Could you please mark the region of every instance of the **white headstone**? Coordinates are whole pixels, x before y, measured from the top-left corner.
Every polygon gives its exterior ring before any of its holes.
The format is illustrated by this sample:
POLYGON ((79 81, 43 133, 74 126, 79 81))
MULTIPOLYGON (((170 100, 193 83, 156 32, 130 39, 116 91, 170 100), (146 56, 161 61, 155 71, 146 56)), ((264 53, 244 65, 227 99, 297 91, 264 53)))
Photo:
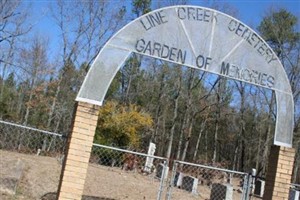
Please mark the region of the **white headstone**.
POLYGON ((232 200, 233 198, 233 188, 232 184, 226 184, 224 185, 219 183, 215 183, 212 185, 211 196, 210 194, 210 199, 217 200, 232 200))
POLYGON ((297 191, 292 189, 291 191, 290 189, 289 200, 299 200, 300 198, 300 191, 297 191))
POLYGON ((184 175, 182 175, 184 174, 180 172, 176 172, 175 179, 174 180, 174 184, 176 187, 180 187, 182 184, 182 179, 184 175))
POLYGON ((198 179, 194 177, 190 176, 184 176, 182 179, 182 184, 181 188, 185 190, 189 191, 193 194, 198 194, 197 189, 198 183, 198 179))
POLYGON ((257 179, 255 182, 254 194, 260 196, 258 197, 263 197, 264 193, 265 185, 265 181, 260 179, 257 179))
MULTIPOLYGON (((154 158, 152 157, 148 157, 147 156, 145 165, 144 170, 146 172, 151 173, 151 172, 153 166, 153 162, 154 158)), ((153 156, 154 156, 155 150, 156 150, 156 146, 155 144, 150 142, 148 150, 148 155, 153 156)))
POLYGON ((232 200, 233 198, 233 185, 231 184, 226 184, 226 193, 225 200, 232 200))
POLYGON ((157 165, 156 172, 156 177, 160 179, 162 178, 163 172, 164 170, 164 179, 167 179, 169 168, 170 167, 163 165, 165 164, 159 163, 161 164, 157 165))

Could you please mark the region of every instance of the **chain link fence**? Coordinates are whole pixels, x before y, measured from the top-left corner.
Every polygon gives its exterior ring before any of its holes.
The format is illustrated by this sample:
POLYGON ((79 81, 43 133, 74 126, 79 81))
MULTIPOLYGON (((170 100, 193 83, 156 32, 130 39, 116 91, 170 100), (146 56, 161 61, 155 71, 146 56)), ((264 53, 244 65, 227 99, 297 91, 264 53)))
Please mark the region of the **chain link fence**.
MULTIPOLYGON (((264 189, 264 181, 255 179, 255 187, 251 189, 252 178, 249 174, 212 167, 174 160, 171 166, 168 159, 144 153, 137 152, 133 150, 123 149, 107 146, 97 144, 93 144, 84 192, 84 196, 92 196, 107 199, 171 199, 176 200, 187 199, 212 199, 216 200, 220 199, 247 200, 251 195, 251 199, 262 198, 264 189)), ((51 194, 55 195, 57 191, 66 142, 66 138, 62 135, 0 120, 0 199, 5 199, 4 194, 22 194, 24 199, 39 199, 47 194, 51 194)), ((292 185, 289 199, 292 200, 299 198, 300 185, 292 185)))
POLYGON ((19 199, 15 196, 21 195, 23 199, 39 199, 43 195, 50 192, 57 192, 61 169, 61 165, 66 141, 63 135, 30 127, 24 126, 10 122, 0 121, 0 199, 10 199, 7 195, 13 195, 15 199, 19 199))
POLYGON ((41 154, 49 156, 55 156, 62 155, 64 151, 65 143, 65 137, 61 134, 59 134, 52 132, 41 130, 35 128, 24 126, 18 124, 2 121, 0 121, 0 149, 10 151, 16 151, 20 153, 35 154, 41 154))
POLYGON ((207 199, 220 200, 229 199, 238 200, 247 199, 248 193, 251 181, 248 174, 240 172, 227 170, 213 167, 178 161, 174 161, 170 183, 168 190, 167 199, 178 199, 173 196, 174 191, 181 190, 198 197, 196 199, 207 199))
MULTIPOLYGON (((55 198, 58 187, 59 180, 66 142, 66 138, 63 135, 55 133, 0 120, 0 199, 5 198, 6 194, 15 195, 21 194, 26 199, 38 199, 48 197, 55 198)), ((96 144, 93 144, 84 192, 84 196, 99 197, 109 199, 161 199, 166 184, 167 164, 167 159, 143 153, 96 144)))
POLYGON ((167 159, 162 157, 154 156, 143 153, 96 144, 94 144, 92 150, 88 172, 87 182, 84 193, 94 194, 92 196, 101 196, 102 198, 123 199, 161 199, 166 183, 167 171, 167 159))

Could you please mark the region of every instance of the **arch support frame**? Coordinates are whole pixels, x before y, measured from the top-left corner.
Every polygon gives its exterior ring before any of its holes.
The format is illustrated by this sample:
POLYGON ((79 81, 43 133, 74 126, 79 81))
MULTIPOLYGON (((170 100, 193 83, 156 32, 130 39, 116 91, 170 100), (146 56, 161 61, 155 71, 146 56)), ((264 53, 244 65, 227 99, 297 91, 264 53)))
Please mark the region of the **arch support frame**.
MULTIPOLYGON (((195 6, 172 6, 153 11, 136 19, 124 27, 110 39, 102 49, 93 63, 76 98, 78 104, 72 133, 69 139, 68 148, 62 171, 58 193, 58 199, 76 199, 80 200, 83 193, 85 179, 91 150, 98 117, 98 109, 102 104, 108 89, 114 77, 131 53, 135 53, 201 70, 275 91, 276 96, 277 114, 274 142, 281 149, 292 147, 293 134, 294 106, 293 97, 289 81, 281 63, 275 53, 262 38, 249 27, 238 20, 221 12, 207 8, 195 6)), ((277 156, 276 168, 281 165, 277 156)))

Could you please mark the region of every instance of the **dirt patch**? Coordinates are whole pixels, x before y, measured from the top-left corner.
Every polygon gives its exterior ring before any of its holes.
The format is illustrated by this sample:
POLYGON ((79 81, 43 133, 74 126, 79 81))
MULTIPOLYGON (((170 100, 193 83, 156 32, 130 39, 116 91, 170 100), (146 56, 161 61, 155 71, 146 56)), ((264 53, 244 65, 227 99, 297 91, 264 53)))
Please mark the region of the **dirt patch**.
MULTIPOLYGON (((110 167, 94 164, 89 164, 88 172, 85 184, 83 200, 153 200, 157 199, 157 195, 160 187, 160 183, 159 179, 155 178, 154 174, 146 175, 131 171, 125 171, 118 167, 110 167)), ((0 166, 1 175, 0 179, 8 178, 8 172, 4 173, 4 169, 10 169, 19 159, 24 165, 24 169, 17 188, 15 195, 3 192, 0 195, 1 200, 32 200, 37 199, 50 200, 54 200, 56 197, 61 169, 60 160, 52 157, 39 156, 3 151, 0 150, 1 165, 0 166)), ((172 199, 177 200, 209 199, 210 189, 208 186, 198 185, 198 195, 194 195, 184 190, 176 188, 172 188, 172 199)), ((166 183, 165 183, 161 194, 163 199, 165 199, 167 187, 166 183)), ((241 199, 236 196, 232 199, 241 199)))
MULTIPOLYGON (((41 200, 56 200, 57 194, 58 193, 50 193, 43 195, 41 198, 41 200)), ((83 195, 82 200, 114 200, 116 199, 107 198, 95 197, 83 195)))
MULTIPOLYGON (((61 167, 58 162, 55 158, 40 156, 16 153, 17 152, 0 151, 1 165, 1 172, 4 168, 6 171, 13 168, 15 163, 19 160, 23 163, 23 171, 19 180, 18 186, 16 190, 16 194, 11 198, 9 194, 2 192, 1 199, 38 199, 46 193, 56 191, 57 189, 61 167)), ((1 173, 1 178, 5 178, 9 177, 9 172, 1 173)))
MULTIPOLYGON (((85 186, 83 199, 90 200, 139 200, 156 200, 160 184, 160 181, 151 174, 146 176, 136 172, 122 170, 118 167, 113 168, 95 164, 90 164, 88 170, 85 186)), ((61 165, 58 159, 50 157, 31 155, 5 151, 0 151, 1 163, 6 164, 1 166, 0 170, 11 168, 14 163, 20 160, 24 163, 24 171, 21 178, 15 196, 4 192, 1 193, 0 198, 4 200, 35 199, 39 199, 50 200, 55 199, 57 188, 58 188, 59 178, 61 171, 61 165)), ((177 196, 176 199, 195 199, 195 196, 182 190, 176 191, 179 189, 174 189, 173 194, 177 196)), ((165 197, 166 193, 166 187, 164 187, 164 191, 162 193, 162 197, 165 197)), ((3 173, 0 178, 6 178, 7 174, 3 173)))

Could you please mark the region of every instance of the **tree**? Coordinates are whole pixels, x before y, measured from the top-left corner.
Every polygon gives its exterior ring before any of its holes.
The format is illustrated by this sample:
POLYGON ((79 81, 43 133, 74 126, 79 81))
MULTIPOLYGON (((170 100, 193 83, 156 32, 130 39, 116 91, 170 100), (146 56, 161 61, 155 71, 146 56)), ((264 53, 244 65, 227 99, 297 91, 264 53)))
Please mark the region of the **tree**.
MULTIPOLYGON (((30 31, 33 25, 26 23, 29 15, 29 11, 25 6, 21 7, 22 3, 21 1, 16 1, 2 0, 0 3, 0 50, 1 48, 0 57, 0 64, 2 80, 0 80, 0 102, 3 103, 5 83, 4 81, 7 77, 7 74, 12 74, 15 70, 15 68, 20 68, 16 64, 15 55, 17 54, 19 47, 20 39, 30 31)), ((0 118, 2 118, 2 114, 0 111, 0 118)))
POLYGON ((179 67, 176 68, 177 77, 175 81, 175 86, 172 97, 173 97, 173 102, 174 106, 173 111, 173 115, 171 123, 171 127, 170 132, 168 139, 168 145, 166 153, 166 157, 169 158, 171 157, 171 152, 174 138, 175 132, 176 121, 178 120, 179 98, 181 93, 182 87, 182 69, 179 67))
POLYGON ((264 18, 258 27, 259 31, 265 40, 265 41, 269 43, 276 53, 281 60, 288 55, 288 54, 292 49, 299 41, 300 33, 296 31, 297 21, 297 17, 292 14, 283 8, 278 11, 272 11, 269 15, 264 18))
POLYGON ((214 164, 219 161, 218 158, 218 152, 220 152, 219 147, 219 135, 221 131, 221 125, 222 119, 225 114, 226 107, 227 107, 231 99, 232 93, 229 88, 227 84, 227 79, 223 77, 219 77, 216 82, 215 95, 215 117, 214 115, 215 121, 214 140, 213 144, 214 148, 213 152, 213 156, 212 160, 214 164))
MULTIPOLYGON (((280 10, 271 11, 268 15, 264 17, 258 29, 262 36, 270 45, 274 50, 281 61, 285 69, 291 84, 292 91, 294 96, 295 107, 295 111, 294 142, 294 146, 297 150, 294 174, 298 173, 300 163, 299 159, 300 151, 299 153, 300 140, 299 136, 300 136, 299 130, 300 120, 299 107, 300 109, 300 78, 299 74, 300 70, 300 32, 297 32, 297 17, 292 14, 284 9, 278 9, 280 10)), ((296 178, 294 175, 294 182, 296 178)))
POLYGON ((17 97, 16 84, 15 77, 14 73, 10 73, 7 78, 6 80, 2 80, 0 83, 1 85, 1 83, 5 84, 1 87, 2 89, 2 97, 0 100, 0 115, 2 119, 7 120, 12 120, 16 118, 16 114, 14 109, 15 105, 15 101, 13 100, 17 97))
POLYGON ((51 126, 55 127, 54 131, 68 132, 69 126, 71 122, 73 106, 75 97, 84 78, 92 62, 99 52, 104 43, 108 40, 112 33, 122 25, 126 11, 124 6, 118 8, 119 5, 114 2, 102 1, 80 1, 70 2, 58 0, 52 6, 52 16, 60 31, 62 48, 60 51, 60 56, 57 63, 58 67, 57 72, 54 76, 55 91, 52 100, 47 122, 47 129, 51 126))
POLYGON ((141 140, 145 136, 147 131, 152 127, 153 123, 151 116, 136 105, 131 104, 127 106, 119 103, 115 101, 107 101, 104 106, 100 108, 99 115, 100 115, 95 136, 95 141, 98 143, 116 146, 119 147, 128 147, 139 148, 141 140))
MULTIPOLYGON (((140 91, 139 84, 140 86, 141 77, 142 73, 140 69, 141 67, 141 56, 137 54, 132 54, 131 56, 126 62, 124 66, 121 70, 121 84, 122 88, 121 89, 123 97, 123 102, 128 103, 136 103, 131 101, 136 98, 137 96, 140 91)), ((151 11, 151 0, 133 0, 132 3, 132 12, 135 16, 133 17, 138 17, 151 11)))
POLYGON ((138 17, 151 11, 151 7, 150 9, 151 4, 151 0, 133 0, 132 3, 133 8, 132 11, 136 16, 137 17, 138 17))
MULTIPOLYGON (((24 117, 23 124, 27 125, 29 121, 29 115, 32 109, 36 104, 35 100, 38 96, 39 90, 43 91, 43 83, 47 74, 48 66, 46 41, 38 36, 34 36, 31 46, 27 49, 25 48, 21 51, 19 65, 23 65, 25 70, 23 73, 29 84, 29 86, 27 93, 26 106, 25 116, 24 117)), ((43 102, 38 102, 41 103, 43 102)))

